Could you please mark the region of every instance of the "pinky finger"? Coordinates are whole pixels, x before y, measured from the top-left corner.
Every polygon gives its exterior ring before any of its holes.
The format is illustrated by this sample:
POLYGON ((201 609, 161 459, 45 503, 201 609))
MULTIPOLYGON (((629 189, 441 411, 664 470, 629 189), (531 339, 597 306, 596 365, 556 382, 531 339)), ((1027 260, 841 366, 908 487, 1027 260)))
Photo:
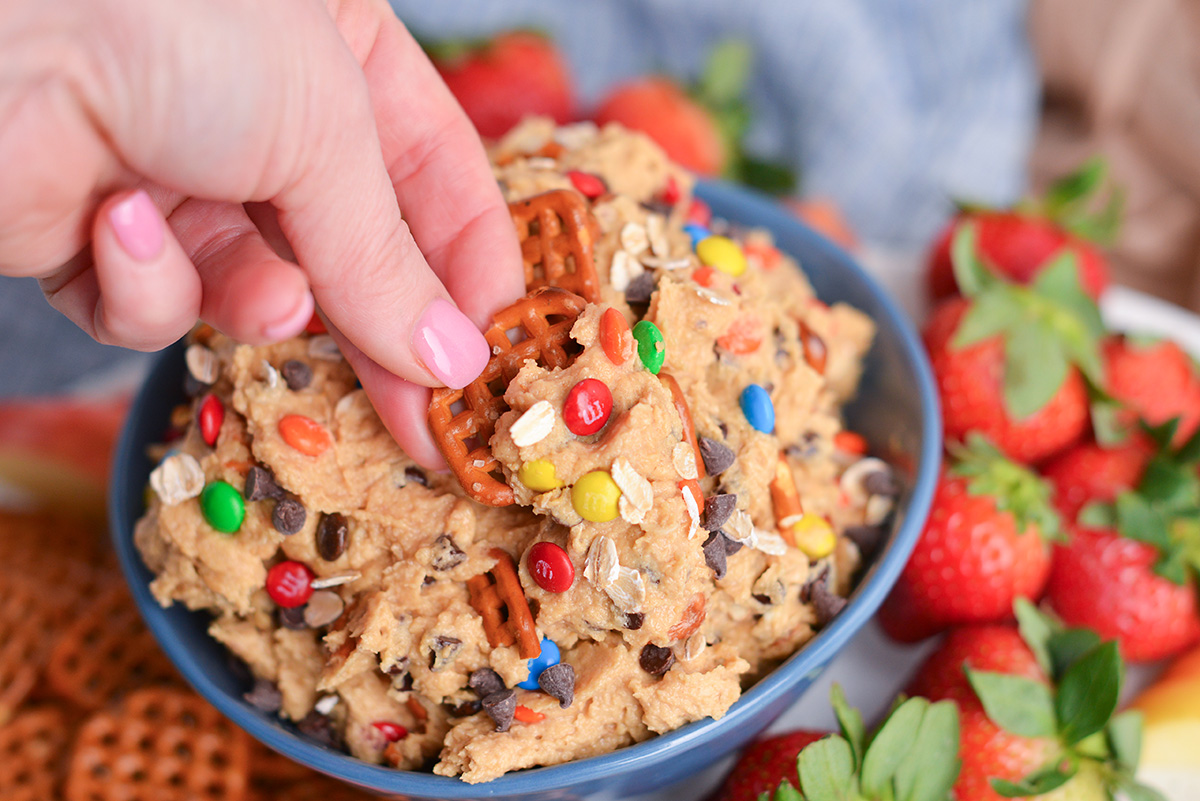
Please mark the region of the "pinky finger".
POLYGON ((94 310, 94 337, 101 342, 142 350, 155 350, 167 346, 185 334, 196 322, 201 306, 202 288, 199 276, 161 214, 144 190, 117 193, 102 204, 95 218, 93 234, 93 254, 99 297, 94 310))

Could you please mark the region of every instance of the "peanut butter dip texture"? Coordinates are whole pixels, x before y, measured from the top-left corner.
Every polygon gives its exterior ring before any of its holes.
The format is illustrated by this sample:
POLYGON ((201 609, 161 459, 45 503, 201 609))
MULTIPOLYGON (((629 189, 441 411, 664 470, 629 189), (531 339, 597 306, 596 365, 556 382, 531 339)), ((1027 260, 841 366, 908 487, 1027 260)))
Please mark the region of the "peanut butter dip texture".
MULTIPOLYGON (((720 718, 746 688, 804 643, 840 609, 865 544, 884 527, 897 489, 886 464, 863 454, 857 437, 842 430, 839 408, 854 392, 874 328, 861 312, 820 302, 796 265, 761 232, 735 230, 716 221, 685 231, 697 218, 689 177, 647 139, 616 126, 559 128, 534 119, 493 147, 494 173, 511 203, 559 190, 587 215, 596 280, 568 318, 565 367, 530 358, 498 392, 504 403, 487 446, 514 503, 500 507, 477 502, 455 477, 422 471, 395 445, 328 334, 316 333, 262 348, 243 345, 201 326, 187 348, 189 403, 175 410, 181 435, 161 448, 148 510, 134 532, 159 602, 212 612, 211 634, 248 665, 258 683, 247 698, 318 740, 367 761, 485 782, 509 771, 600 755, 706 717, 720 718)), ((543 289, 527 303, 566 297, 561 289, 543 289)))

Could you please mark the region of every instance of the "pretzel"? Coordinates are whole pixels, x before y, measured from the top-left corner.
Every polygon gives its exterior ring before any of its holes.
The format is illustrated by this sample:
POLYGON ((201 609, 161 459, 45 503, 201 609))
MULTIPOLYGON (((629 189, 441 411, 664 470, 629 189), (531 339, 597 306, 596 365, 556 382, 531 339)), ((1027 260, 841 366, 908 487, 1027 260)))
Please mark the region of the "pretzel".
POLYGON ((790 545, 795 546, 793 527, 803 514, 803 509, 792 471, 784 453, 780 451, 776 465, 774 475, 769 486, 778 531, 781 537, 790 545))
POLYGON ((46 677, 50 686, 58 695, 87 709, 98 709, 130 686, 177 683, 175 671, 143 623, 124 585, 116 585, 99 597, 60 634, 47 662, 46 677))
POLYGON ((63 614, 50 597, 51 591, 19 575, 0 574, 0 725, 11 719, 22 702, 36 685, 53 641, 47 634, 61 624, 63 614))
POLYGON ((706 473, 704 462, 695 433, 694 423, 685 397, 676 379, 668 373, 660 373, 659 377, 663 384, 670 390, 675 408, 681 419, 683 432, 682 439, 690 444, 694 452, 697 471, 697 478, 704 478, 706 473))
POLYGON ((41 801, 54 798, 59 775, 59 761, 70 737, 67 715, 57 707, 29 708, 0 728, 0 795, 7 801, 41 801))
POLYGON ((542 650, 535 630, 533 618, 518 578, 514 560, 506 551, 494 547, 487 553, 497 561, 491 570, 466 580, 470 605, 483 617, 483 625, 489 644, 492 648, 517 644, 519 655, 525 659, 537 658, 542 650))
POLYGON ((561 288, 541 287, 497 314, 485 336, 493 355, 479 377, 462 389, 441 388, 434 390, 428 412, 429 425, 443 455, 465 491, 476 500, 489 506, 508 506, 515 501, 512 489, 493 473, 500 473, 499 463, 491 453, 489 442, 495 430, 496 421, 509 407, 503 396, 509 383, 530 358, 548 369, 566 367, 579 348, 570 338, 570 330, 587 303, 581 298, 561 288), (513 329, 524 336, 514 344, 508 336, 513 329), (452 407, 461 401, 465 408, 456 414, 452 407))
POLYGON ((706 603, 705 596, 701 593, 697 593, 682 614, 681 619, 668 630, 668 634, 673 641, 685 640, 697 631, 706 618, 706 603))
POLYGON ((579 295, 589 302, 599 302, 600 290, 593 255, 593 245, 599 234, 599 227, 582 194, 571 189, 556 189, 508 205, 520 241, 525 271, 526 286, 529 290, 545 286, 557 286, 579 295))
POLYGON ((248 737, 196 694, 182 690, 151 688, 132 693, 119 708, 94 715, 80 728, 70 759, 64 793, 64 801, 125 801, 129 799, 164 801, 244 801, 247 791, 249 768, 248 737))

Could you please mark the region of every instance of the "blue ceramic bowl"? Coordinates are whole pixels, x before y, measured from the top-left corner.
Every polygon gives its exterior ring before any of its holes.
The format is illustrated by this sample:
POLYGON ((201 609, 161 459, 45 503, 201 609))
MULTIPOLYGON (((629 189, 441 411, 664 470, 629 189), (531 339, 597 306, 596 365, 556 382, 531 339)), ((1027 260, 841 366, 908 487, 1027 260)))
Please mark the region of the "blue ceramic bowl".
POLYGON ((187 680, 219 710, 267 746, 317 770, 378 793, 416 799, 616 799, 661 788, 703 770, 756 735, 794 702, 871 617, 897 578, 923 526, 936 480, 941 450, 939 409, 928 363, 915 332, 899 308, 845 253, 765 198, 731 186, 706 183, 698 192, 718 216, 740 224, 770 229, 779 247, 800 261, 822 300, 847 302, 869 314, 878 327, 878 337, 868 357, 859 398, 845 411, 851 428, 864 434, 876 451, 890 455, 904 479, 905 492, 890 536, 861 580, 844 611, 795 655, 746 692, 720 721, 707 719, 612 753, 558 766, 516 772, 488 783, 473 785, 449 778, 370 765, 311 742, 280 721, 253 708, 242 699, 243 679, 232 669, 224 648, 205 633, 209 617, 177 606, 162 610, 147 589, 152 578, 132 543, 132 530, 143 509, 143 492, 152 466, 144 451, 167 427, 171 407, 181 400, 184 368, 180 345, 162 355, 134 402, 116 453, 110 497, 110 522, 116 548, 136 601, 151 631, 187 680))

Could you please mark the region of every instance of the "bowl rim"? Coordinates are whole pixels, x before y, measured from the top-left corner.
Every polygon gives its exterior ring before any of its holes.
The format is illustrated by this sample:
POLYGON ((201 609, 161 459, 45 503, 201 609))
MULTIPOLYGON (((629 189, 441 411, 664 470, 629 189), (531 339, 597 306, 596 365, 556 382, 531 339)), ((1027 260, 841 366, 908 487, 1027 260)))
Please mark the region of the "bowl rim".
POLYGON ((840 615, 774 670, 742 694, 719 721, 707 718, 612 752, 557 765, 520 770, 483 783, 469 784, 458 778, 377 766, 323 747, 289 731, 241 699, 227 694, 192 661, 174 626, 150 592, 147 571, 133 543, 133 527, 139 514, 125 507, 122 477, 128 474, 135 455, 134 430, 140 411, 157 400, 149 396, 153 377, 175 357, 179 344, 160 355, 131 405, 113 459, 109 492, 109 527, 126 581, 148 628, 188 683, 219 711, 265 745, 315 770, 373 791, 468 799, 559 790, 664 761, 677 751, 688 750, 713 740, 767 708, 777 693, 803 679, 810 672, 819 672, 874 614, 899 575, 923 527, 931 503, 940 464, 942 446, 939 403, 930 365, 912 322, 885 289, 848 254, 768 198, 746 189, 721 182, 699 181, 696 194, 701 198, 739 207, 731 221, 748 220, 755 227, 794 229, 807 246, 846 270, 868 289, 900 336, 901 350, 918 387, 921 422, 919 461, 904 518, 840 615))

